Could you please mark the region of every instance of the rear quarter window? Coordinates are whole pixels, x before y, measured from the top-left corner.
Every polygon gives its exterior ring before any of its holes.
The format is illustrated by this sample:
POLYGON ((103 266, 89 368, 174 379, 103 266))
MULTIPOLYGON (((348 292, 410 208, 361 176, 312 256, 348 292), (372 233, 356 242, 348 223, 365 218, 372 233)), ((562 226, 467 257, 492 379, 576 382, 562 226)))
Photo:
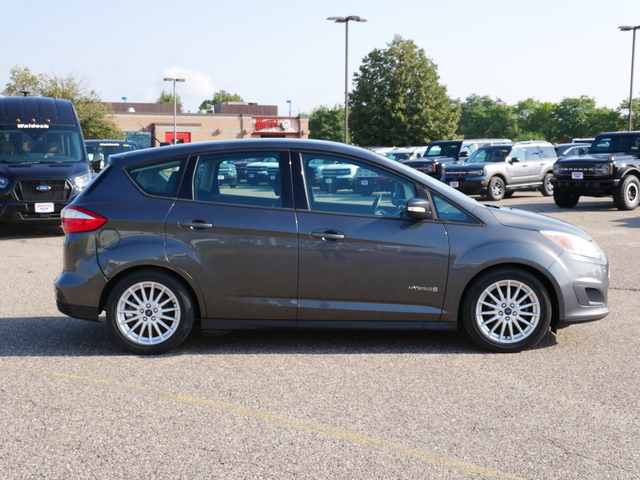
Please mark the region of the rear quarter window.
POLYGON ((130 167, 127 172, 132 181, 145 193, 150 195, 157 196, 174 198, 177 196, 177 192, 184 169, 185 159, 176 159, 157 163, 130 167))

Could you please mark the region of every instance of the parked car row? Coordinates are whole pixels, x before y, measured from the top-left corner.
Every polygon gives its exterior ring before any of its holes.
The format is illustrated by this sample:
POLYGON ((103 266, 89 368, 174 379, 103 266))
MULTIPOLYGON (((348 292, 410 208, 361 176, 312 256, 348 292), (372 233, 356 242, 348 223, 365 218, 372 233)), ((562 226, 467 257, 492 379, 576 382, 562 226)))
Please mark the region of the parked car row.
POLYGON ((640 132, 610 132, 599 135, 594 139, 580 139, 569 144, 553 145, 548 142, 511 142, 507 139, 483 139, 486 143, 467 156, 462 152, 455 158, 450 150, 446 157, 429 158, 431 151, 440 152, 451 147, 451 141, 432 142, 422 158, 403 162, 467 194, 480 194, 491 200, 500 200, 520 190, 538 190, 545 196, 553 195, 556 205, 562 208, 571 208, 577 204, 580 196, 612 196, 616 207, 622 210, 635 209, 640 202, 640 132))

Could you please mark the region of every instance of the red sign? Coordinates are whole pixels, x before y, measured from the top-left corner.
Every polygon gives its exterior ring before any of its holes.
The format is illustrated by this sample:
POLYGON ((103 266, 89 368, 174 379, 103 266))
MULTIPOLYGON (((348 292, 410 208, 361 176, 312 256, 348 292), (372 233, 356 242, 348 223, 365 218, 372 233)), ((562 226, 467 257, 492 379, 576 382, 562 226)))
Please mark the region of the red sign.
POLYGON ((280 125, 279 120, 277 119, 260 118, 256 118, 256 130, 261 130, 267 128, 276 127, 280 125))

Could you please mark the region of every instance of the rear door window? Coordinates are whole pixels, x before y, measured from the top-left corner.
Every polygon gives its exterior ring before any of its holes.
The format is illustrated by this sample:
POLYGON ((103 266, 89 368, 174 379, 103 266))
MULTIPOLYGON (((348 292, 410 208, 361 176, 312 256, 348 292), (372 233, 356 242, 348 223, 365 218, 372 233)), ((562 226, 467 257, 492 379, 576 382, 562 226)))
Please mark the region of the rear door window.
POLYGON ((193 193, 196 201, 234 205, 262 207, 283 207, 291 204, 289 188, 285 189, 285 195, 283 196, 281 165, 285 165, 286 171, 288 154, 277 152, 230 152, 201 155, 197 161, 193 183, 193 193), (245 181, 240 182, 237 172, 236 164, 246 164, 245 181), (283 154, 286 158, 280 161, 283 154))

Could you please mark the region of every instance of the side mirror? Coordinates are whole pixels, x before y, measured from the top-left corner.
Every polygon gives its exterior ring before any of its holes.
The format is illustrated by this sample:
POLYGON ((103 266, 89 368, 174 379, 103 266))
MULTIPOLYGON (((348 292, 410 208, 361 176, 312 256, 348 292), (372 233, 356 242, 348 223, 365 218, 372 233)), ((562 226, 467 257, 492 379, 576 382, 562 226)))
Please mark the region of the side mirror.
POLYGON ((465 158, 469 156, 468 152, 464 151, 459 154, 459 158, 465 158))
POLYGON ((420 220, 428 219, 432 218, 432 215, 430 203, 427 200, 415 197, 409 200, 406 205, 406 213, 409 218, 420 220))
POLYGON ((518 157, 514 157, 510 159, 510 163, 516 163, 520 161, 518 157))

